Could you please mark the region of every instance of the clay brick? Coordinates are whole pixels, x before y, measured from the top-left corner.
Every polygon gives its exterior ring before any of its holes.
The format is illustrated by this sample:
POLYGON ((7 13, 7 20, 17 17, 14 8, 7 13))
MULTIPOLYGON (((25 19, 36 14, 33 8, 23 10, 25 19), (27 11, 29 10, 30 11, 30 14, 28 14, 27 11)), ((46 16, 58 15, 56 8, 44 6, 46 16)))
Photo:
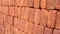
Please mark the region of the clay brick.
POLYGON ((40 24, 40 9, 36 9, 35 12, 34 24, 38 24, 36 25, 40 24))
POLYGON ((8 7, 3 7, 2 5, 1 9, 3 14, 9 15, 8 14, 8 7))
POLYGON ((33 0, 25 0, 24 2, 24 6, 33 7, 33 0))
POLYGON ((15 17, 19 17, 20 19, 21 7, 15 7, 14 12, 15 17))
POLYGON ((53 29, 49 28, 46 27, 44 31, 44 34, 52 34, 53 33, 53 29))
POLYGON ((5 31, 4 27, 0 27, 0 34, 5 34, 5 31))
POLYGON ((20 4, 21 2, 21 6, 24 6, 24 0, 21 0, 20 4))
POLYGON ((55 10, 49 10, 48 16, 48 20, 47 25, 49 27, 54 28, 56 17, 56 15, 57 11, 55 10))
POLYGON ((56 9, 60 9, 60 0, 55 0, 55 7, 56 9))
POLYGON ((0 0, 2 1, 1 5, 4 6, 8 6, 9 2, 9 0, 0 0))
POLYGON ((43 9, 41 9, 40 16, 41 14, 40 19, 40 25, 42 26, 46 26, 47 19, 48 13, 48 11, 43 9))
POLYGON ((15 18, 14 21, 14 27, 22 31, 24 31, 26 24, 27 23, 23 20, 22 20, 15 18))
POLYGON ((60 30, 58 30, 54 29, 53 34, 60 34, 60 30))
POLYGON ((3 0, 0 0, 0 7, 1 5, 2 2, 1 1, 3 0))
POLYGON ((22 7, 21 10, 21 19, 24 19, 25 7, 22 7))
POLYGON ((15 6, 21 6, 21 0, 15 0, 15 6))
POLYGON ((54 8, 55 4, 55 0, 47 0, 47 9, 54 9, 55 7, 54 8))
POLYGON ((45 9, 47 6, 47 0, 41 0, 41 8, 45 9))
POLYGON ((60 29, 60 10, 57 14, 57 16, 55 28, 60 29))
POLYGON ((10 6, 12 7, 8 7, 9 11, 8 10, 9 14, 9 15, 14 16, 14 7, 10 6))
POLYGON ((33 24, 32 33, 33 34, 37 34, 38 32, 38 25, 33 24))
POLYGON ((42 26, 38 26, 38 34, 44 34, 44 27, 42 26))
POLYGON ((34 0, 34 8, 39 8, 40 0, 36 0, 38 1, 34 0))
POLYGON ((28 7, 26 7, 24 15, 24 19, 28 21, 29 11, 30 8, 28 7))
POLYGON ((27 24, 25 32, 28 34, 32 34, 32 32, 33 24, 29 22, 27 23, 29 24, 27 24))
POLYGON ((13 25, 13 17, 11 16, 7 16, 7 20, 8 22, 7 23, 11 25, 13 25))
POLYGON ((14 0, 9 0, 9 4, 7 5, 11 6, 14 6, 14 0))
POLYGON ((14 29, 13 26, 9 25, 10 24, 5 24, 7 30, 7 34, 13 34, 14 33, 14 29))
POLYGON ((34 8, 30 8, 29 15, 29 20, 30 22, 34 22, 35 10, 34 8))
POLYGON ((3 14, 0 13, 0 26, 4 27, 3 26, 3 14))
POLYGON ((2 12, 1 9, 1 5, 0 8, 0 14, 2 12))

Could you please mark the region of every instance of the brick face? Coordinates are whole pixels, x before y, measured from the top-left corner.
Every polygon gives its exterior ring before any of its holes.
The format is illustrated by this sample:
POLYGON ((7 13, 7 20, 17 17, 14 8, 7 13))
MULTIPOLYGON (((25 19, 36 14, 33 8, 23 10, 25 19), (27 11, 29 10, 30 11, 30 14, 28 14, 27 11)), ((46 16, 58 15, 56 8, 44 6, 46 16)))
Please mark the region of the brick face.
POLYGON ((60 12, 57 13, 56 25, 55 27, 58 29, 60 29, 60 12))
POLYGON ((56 15, 57 11, 55 10, 49 10, 48 17, 47 26, 53 28, 54 28, 56 17, 56 15))
POLYGON ((0 34, 60 34, 60 0, 0 0, 0 34))
POLYGON ((41 20, 40 18, 40 25, 42 26, 46 26, 47 21, 48 11, 43 9, 42 9, 40 13, 41 13, 40 16, 41 20))

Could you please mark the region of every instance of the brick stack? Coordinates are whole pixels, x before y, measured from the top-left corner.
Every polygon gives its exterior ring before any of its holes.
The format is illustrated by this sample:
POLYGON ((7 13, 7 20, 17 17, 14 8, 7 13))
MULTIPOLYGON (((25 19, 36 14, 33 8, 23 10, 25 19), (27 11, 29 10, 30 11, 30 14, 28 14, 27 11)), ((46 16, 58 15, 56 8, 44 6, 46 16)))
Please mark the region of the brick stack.
POLYGON ((60 0, 0 0, 0 34, 60 34, 60 0))

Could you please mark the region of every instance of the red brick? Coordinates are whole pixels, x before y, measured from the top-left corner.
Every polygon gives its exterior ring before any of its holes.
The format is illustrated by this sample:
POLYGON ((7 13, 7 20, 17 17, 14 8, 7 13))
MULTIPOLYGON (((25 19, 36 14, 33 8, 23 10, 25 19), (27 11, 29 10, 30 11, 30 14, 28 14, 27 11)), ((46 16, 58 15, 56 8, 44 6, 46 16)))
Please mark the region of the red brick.
POLYGON ((36 0, 38 1, 34 0, 34 8, 39 8, 39 7, 40 2, 39 4, 40 0, 36 0))
POLYGON ((30 22, 34 22, 35 10, 34 8, 30 8, 29 15, 29 20, 30 22))
POLYGON ((43 9, 47 7, 47 0, 41 0, 41 8, 43 8, 43 9))
POLYGON ((0 13, 0 26, 4 27, 3 26, 3 14, 0 13))
POLYGON ((7 34, 13 34, 14 33, 14 29, 13 26, 12 26, 8 24, 5 25, 7 30, 7 34))
POLYGON ((2 5, 1 10, 2 8, 2 13, 8 15, 8 7, 3 7, 2 5))
POLYGON ((2 0, 0 0, 0 6, 2 4, 2 0))
POLYGON ((21 6, 24 6, 24 0, 21 0, 20 4, 21 2, 21 6))
POLYGON ((20 19, 21 7, 15 7, 14 12, 15 17, 19 17, 20 19))
POLYGON ((40 24, 40 9, 36 9, 35 11, 35 15, 34 24, 38 24, 36 25, 40 24))
POLYGON ((28 34, 32 34, 32 32, 33 24, 29 22, 27 23, 29 24, 27 24, 25 32, 28 34))
POLYGON ((28 21, 29 11, 30 8, 28 7, 26 7, 24 15, 24 19, 28 21))
POLYGON ((60 9, 60 0, 55 0, 55 7, 56 9, 60 9))
POLYGON ((33 0, 25 0, 24 2, 24 6, 34 7, 33 6, 33 0))
POLYGON ((38 25, 33 24, 32 34, 37 34, 38 32, 38 25))
POLYGON ((60 10, 57 14, 56 24, 55 28, 60 29, 60 10))
POLYGON ((49 28, 46 27, 44 31, 44 34, 52 34, 53 32, 52 33, 53 29, 49 28))
POLYGON ((9 14, 9 15, 14 16, 14 8, 16 7, 8 7, 9 11, 8 10, 9 14))
POLYGON ((7 5, 11 6, 14 6, 14 0, 9 0, 9 4, 7 5))
POLYGON ((2 12, 1 9, 1 5, 0 8, 0 14, 2 12))
POLYGON ((26 24, 27 23, 23 20, 22 20, 15 18, 14 21, 14 27, 22 31, 24 31, 26 24))
POLYGON ((4 27, 0 27, 0 34, 5 34, 5 31, 4 27))
POLYGON ((11 25, 13 25, 13 17, 11 16, 7 16, 7 20, 8 22, 7 23, 11 25))
POLYGON ((53 34, 60 34, 60 30, 58 30, 54 29, 53 34))
POLYGON ((15 0, 15 6, 21 6, 21 0, 15 0))
POLYGON ((2 1, 1 5, 4 6, 8 6, 9 2, 9 0, 0 0, 2 1))
POLYGON ((48 11, 43 9, 42 9, 40 13, 41 16, 39 17, 41 18, 40 21, 40 25, 42 26, 46 26, 47 19, 48 13, 48 11))
POLYGON ((47 0, 47 9, 54 9, 55 7, 54 8, 55 4, 55 0, 47 0))
POLYGON ((49 10, 48 16, 48 20, 47 25, 49 27, 54 28, 56 17, 56 15, 57 11, 55 10, 49 10))
POLYGON ((38 34, 44 34, 44 27, 42 26, 38 26, 38 34))
POLYGON ((21 19, 24 19, 25 7, 22 7, 21 10, 21 19))

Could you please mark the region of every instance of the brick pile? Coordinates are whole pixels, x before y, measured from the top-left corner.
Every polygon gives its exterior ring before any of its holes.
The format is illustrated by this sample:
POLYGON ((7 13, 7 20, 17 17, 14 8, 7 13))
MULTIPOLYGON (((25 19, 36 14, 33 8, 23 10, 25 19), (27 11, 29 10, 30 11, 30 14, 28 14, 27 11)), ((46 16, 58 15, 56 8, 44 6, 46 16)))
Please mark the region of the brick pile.
POLYGON ((60 34, 60 0, 0 0, 0 34, 60 34))

